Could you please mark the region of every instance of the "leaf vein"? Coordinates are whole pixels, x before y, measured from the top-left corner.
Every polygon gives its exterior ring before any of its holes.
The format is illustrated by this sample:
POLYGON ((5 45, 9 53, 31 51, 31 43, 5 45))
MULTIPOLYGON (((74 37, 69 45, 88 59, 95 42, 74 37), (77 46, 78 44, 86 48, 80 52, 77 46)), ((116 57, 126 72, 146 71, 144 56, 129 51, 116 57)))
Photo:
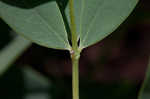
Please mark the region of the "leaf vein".
MULTIPOLYGON (((97 13, 98 11, 99 11, 101 7, 98 6, 96 9, 98 10, 95 11, 96 13, 95 17, 94 15, 93 17, 90 25, 89 26, 89 27, 86 33, 85 32, 85 37, 83 38, 83 42, 81 43, 85 44, 84 43, 87 38, 91 28, 92 28, 93 25, 99 13, 97 13), (99 7, 100 8, 98 8, 98 7, 99 7)), ((101 3, 101 2, 100 1, 100 3, 101 3)), ((104 2, 103 3, 104 5, 104 2)))
POLYGON ((36 15, 40 16, 38 17, 41 18, 42 22, 45 23, 48 28, 48 29, 52 30, 58 39, 63 42, 66 46, 67 48, 68 44, 66 44, 65 40, 60 37, 57 33, 45 20, 45 19, 35 7, 33 11, 37 14, 36 15))

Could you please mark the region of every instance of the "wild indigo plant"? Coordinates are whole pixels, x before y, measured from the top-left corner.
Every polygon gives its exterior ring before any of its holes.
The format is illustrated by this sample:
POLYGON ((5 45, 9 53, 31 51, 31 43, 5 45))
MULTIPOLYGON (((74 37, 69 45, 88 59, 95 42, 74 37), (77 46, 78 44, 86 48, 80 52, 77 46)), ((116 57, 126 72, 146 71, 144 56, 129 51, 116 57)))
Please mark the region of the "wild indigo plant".
POLYGON ((73 99, 79 99, 79 73, 78 66, 79 62, 80 54, 84 48, 88 47, 100 41, 114 31, 129 15, 137 4, 138 0, 68 0, 68 4, 66 0, 47 0, 47 2, 39 3, 43 0, 22 0, 18 1, 12 0, 0 0, 0 17, 15 31, 19 34, 32 41, 33 42, 45 47, 63 50, 69 50, 72 61, 72 77, 73 99))

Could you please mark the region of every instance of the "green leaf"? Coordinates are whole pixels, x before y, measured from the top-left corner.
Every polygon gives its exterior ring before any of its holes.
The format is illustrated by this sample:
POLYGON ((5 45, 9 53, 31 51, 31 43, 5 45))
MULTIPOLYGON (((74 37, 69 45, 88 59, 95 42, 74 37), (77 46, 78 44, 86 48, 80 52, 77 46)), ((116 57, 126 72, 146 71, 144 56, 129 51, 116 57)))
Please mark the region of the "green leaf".
MULTIPOLYGON (((76 25, 77 29, 77 33, 80 39, 80 47, 83 48, 87 47, 101 40, 114 31, 129 15, 134 8, 138 1, 139 0, 74 0, 75 14, 76 25)), ((67 8, 66 13, 68 16, 68 20, 69 18, 68 11, 70 11, 67 8)))
POLYGON ((22 67, 24 68, 22 70, 24 78, 24 82, 26 89, 26 90, 30 91, 31 90, 36 90, 37 88, 41 89, 45 89, 41 91, 48 91, 49 88, 51 84, 50 80, 49 80, 44 76, 35 70, 31 68, 31 66, 26 65, 22 67))
POLYGON ((147 68, 147 70, 146 68, 145 78, 142 85, 138 95, 138 99, 150 99, 150 60, 147 68))
POLYGON ((15 60, 21 55, 24 51, 25 50, 31 45, 31 42, 19 36, 20 37, 17 37, 5 47, 1 50, 0 51, 0 76, 4 73, 15 60))
MULTIPOLYGON (((69 44, 67 35, 64 24, 63 19, 61 15, 61 13, 57 4, 56 1, 53 1, 46 3, 40 5, 30 9, 21 8, 9 5, 0 1, 0 15, 4 21, 18 33, 22 35, 32 41, 38 44, 49 48, 64 49, 70 49, 70 45, 69 44)), ((29 3, 28 5, 30 5, 29 3)))

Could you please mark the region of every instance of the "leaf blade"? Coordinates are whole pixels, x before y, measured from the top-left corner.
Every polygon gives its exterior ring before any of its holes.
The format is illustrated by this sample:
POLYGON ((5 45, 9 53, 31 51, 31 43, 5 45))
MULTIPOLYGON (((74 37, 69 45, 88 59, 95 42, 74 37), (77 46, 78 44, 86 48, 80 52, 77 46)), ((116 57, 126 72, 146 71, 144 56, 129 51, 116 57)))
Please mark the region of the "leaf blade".
MULTIPOLYGON (((132 11, 136 5, 138 1, 139 0, 81 0, 76 0, 74 1, 75 5, 75 14, 77 30, 77 33, 80 39, 80 48, 84 48, 94 44, 107 36, 115 30, 128 16, 132 11)), ((68 9, 67 8, 66 13, 68 13, 68 9)))
POLYGON ((65 29, 62 17, 58 7, 55 1, 53 1, 33 8, 31 9, 24 9, 11 6, 4 3, 0 2, 0 15, 4 21, 10 25, 17 33, 19 33, 25 37, 38 44, 49 48, 62 49, 68 50, 70 47, 68 40, 67 34, 65 29))
POLYGON ((150 83, 149 85, 150 81, 150 60, 149 58, 149 62, 145 72, 145 76, 143 82, 139 91, 138 98, 139 99, 149 99, 150 97, 150 83))
POLYGON ((11 42, 4 48, 0 51, 0 77, 9 67, 20 55, 21 54, 28 48, 29 48, 29 47, 32 43, 29 41, 19 36, 17 38, 16 36, 12 42, 11 42))

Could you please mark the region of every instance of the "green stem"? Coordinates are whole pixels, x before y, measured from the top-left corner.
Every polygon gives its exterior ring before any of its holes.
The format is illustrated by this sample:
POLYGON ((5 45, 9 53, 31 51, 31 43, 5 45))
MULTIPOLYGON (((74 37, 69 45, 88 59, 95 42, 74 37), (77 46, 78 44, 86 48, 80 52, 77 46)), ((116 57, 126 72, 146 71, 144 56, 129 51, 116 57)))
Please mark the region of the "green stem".
POLYGON ((79 50, 78 49, 78 41, 76 31, 75 19, 74 14, 74 0, 69 0, 69 4, 70 14, 70 23, 72 38, 72 49, 75 51, 79 50))
POLYGON ((76 32, 75 18, 74 15, 74 0, 69 0, 70 17, 70 21, 71 33, 72 49, 70 52, 72 60, 72 86, 73 90, 72 88, 73 94, 73 99, 79 99, 79 63, 80 53, 81 51, 78 47, 78 38, 76 32))
POLYGON ((73 92, 73 99, 79 99, 79 71, 78 66, 79 68, 78 63, 79 65, 79 59, 72 58, 72 65, 73 63, 72 72, 73 72, 72 75, 72 86, 73 90, 72 88, 73 92))

